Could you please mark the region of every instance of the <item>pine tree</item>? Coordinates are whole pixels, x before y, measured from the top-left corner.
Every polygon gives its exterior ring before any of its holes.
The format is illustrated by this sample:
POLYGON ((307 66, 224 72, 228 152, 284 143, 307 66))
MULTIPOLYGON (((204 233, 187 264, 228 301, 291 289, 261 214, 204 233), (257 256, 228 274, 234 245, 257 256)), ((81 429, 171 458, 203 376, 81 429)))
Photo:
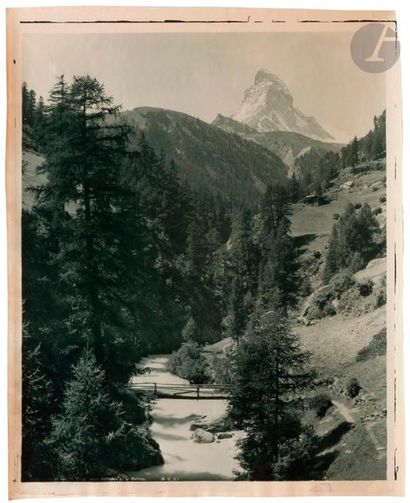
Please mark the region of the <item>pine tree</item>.
POLYGON ((285 316, 279 305, 278 293, 272 292, 260 299, 251 323, 234 356, 233 377, 229 403, 231 416, 240 423, 246 432, 246 437, 240 444, 241 453, 239 459, 250 480, 272 480, 274 476, 274 467, 279 460, 280 446, 291 438, 297 438, 301 430, 301 425, 293 408, 291 399, 295 393, 308 387, 312 381, 313 375, 308 366, 309 354, 301 351, 298 339, 290 330, 285 316))
POLYGON ((22 145, 24 149, 28 149, 37 150, 37 139, 34 131, 36 124, 36 112, 37 106, 36 97, 36 93, 28 88, 26 82, 23 82, 22 89, 22 145))
POLYGON ((46 151, 46 162, 42 169, 48 174, 48 183, 40 191, 38 205, 40 211, 48 211, 51 219, 50 232, 55 233, 57 242, 53 263, 58 272, 60 293, 68 305, 65 321, 68 333, 80 333, 84 344, 89 342, 93 346, 99 362, 119 380, 127 379, 137 357, 135 339, 139 331, 135 327, 126 292, 133 283, 133 278, 126 269, 134 252, 133 245, 139 236, 130 241, 131 230, 128 225, 130 220, 129 209, 130 194, 123 186, 121 178, 121 167, 127 158, 127 143, 130 131, 126 125, 108 123, 107 119, 119 110, 105 94, 103 86, 89 76, 75 78, 68 92, 61 77, 51 95, 50 118, 48 132, 50 148, 46 151), (56 126, 53 135, 50 128, 52 124, 56 126), (58 135, 60 130, 64 130, 63 136, 58 135))
POLYGON ((43 97, 40 96, 35 112, 34 127, 34 134, 36 142, 40 149, 44 145, 45 135, 46 110, 46 108, 43 97))
POLYGON ((185 342, 193 342, 200 345, 204 343, 204 337, 195 321, 191 316, 188 320, 182 332, 182 336, 185 342))
POLYGON ((249 292, 254 296, 257 292, 257 280, 259 261, 259 251, 254 241, 253 234, 251 213, 249 209, 238 210, 233 227, 232 242, 232 266, 236 275, 240 277, 243 284, 243 289, 245 294, 249 292))
POLYGON ((246 327, 247 318, 247 314, 244 302, 246 292, 244 289, 242 279, 238 275, 234 275, 231 287, 231 293, 229 311, 231 318, 231 322, 230 333, 233 339, 238 343, 246 327))
POLYGON ((299 181, 297 180, 295 172, 293 172, 292 175, 290 183, 290 197, 292 202, 295 203, 300 199, 301 195, 301 189, 299 181))
POLYGON ((351 144, 351 160, 352 166, 356 166, 359 162, 359 143, 357 137, 358 136, 355 136, 351 144))
POLYGON ((294 244, 289 234, 290 228, 290 210, 289 196, 282 186, 267 188, 262 207, 262 227, 260 236, 261 256, 259 271, 259 292, 263 293, 274 288, 280 290, 282 305, 290 308, 296 301, 296 296, 298 289, 296 252, 294 244))
POLYGON ((103 370, 99 367, 91 350, 84 350, 79 360, 73 368, 73 376, 66 386, 61 413, 53 419, 49 444, 53 450, 57 459, 57 465, 58 475, 61 480, 90 480, 97 479, 104 475, 110 464, 110 445, 113 440, 120 435, 122 426, 121 417, 123 413, 120 404, 112 401, 105 387, 105 376, 103 370))
POLYGON ((53 476, 53 465, 48 446, 46 441, 51 429, 51 415, 53 408, 53 393, 52 384, 44 372, 43 367, 40 344, 33 346, 33 341, 27 326, 23 326, 22 396, 22 481, 50 480, 53 476))
POLYGON ((323 273, 323 281, 328 282, 333 275, 339 270, 339 265, 340 261, 339 252, 338 231, 337 224, 333 225, 331 234, 328 245, 328 249, 326 257, 325 266, 323 273))
POLYGON ((374 216, 368 203, 365 203, 360 210, 357 216, 355 225, 357 236, 357 240, 355 240, 356 248, 366 263, 370 261, 374 257, 377 252, 378 246, 376 241, 376 237, 380 232, 380 227, 375 216, 374 216))
POLYGON ((358 213, 350 202, 346 207, 344 213, 333 227, 329 241, 328 248, 323 276, 324 281, 328 281, 339 270, 347 268, 355 272, 365 267, 369 261, 377 256, 382 250, 378 237, 381 231, 379 225, 368 204, 364 204, 358 213))
POLYGON ((207 247, 205 228, 202 219, 199 218, 190 224, 188 232, 188 252, 187 252, 190 270, 192 275, 200 279, 204 279, 206 265, 208 260, 207 247))
POLYGON ((323 194, 323 190, 322 185, 319 179, 316 179, 314 187, 314 194, 319 197, 321 197, 323 194))
POLYGON ((280 185, 273 186, 269 185, 267 188, 262 201, 262 222, 263 228, 261 237, 268 241, 272 235, 276 235, 279 230, 287 235, 290 229, 290 216, 291 212, 288 192, 284 186, 280 185))
POLYGON ((23 82, 22 89, 22 113, 23 125, 27 125, 31 128, 34 126, 36 109, 36 94, 34 90, 28 89, 26 82, 23 82))

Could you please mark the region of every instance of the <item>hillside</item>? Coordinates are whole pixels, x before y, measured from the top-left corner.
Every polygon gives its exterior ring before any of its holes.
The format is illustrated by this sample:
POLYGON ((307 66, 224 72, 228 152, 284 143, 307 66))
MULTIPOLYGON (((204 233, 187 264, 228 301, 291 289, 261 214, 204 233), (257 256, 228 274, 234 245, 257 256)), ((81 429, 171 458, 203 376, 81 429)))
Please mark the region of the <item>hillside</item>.
POLYGON ((267 148, 278 155, 289 168, 289 176, 296 171, 295 162, 297 158, 314 149, 320 152, 337 152, 342 148, 342 144, 334 143, 330 143, 314 139, 299 133, 287 131, 278 131, 260 132, 246 124, 241 123, 231 118, 218 114, 212 124, 228 132, 235 133, 248 140, 251 140, 267 148))
POLYGON ((352 168, 343 169, 338 178, 333 181, 334 186, 328 189, 326 194, 329 199, 329 203, 322 206, 316 206, 300 203, 293 205, 293 211, 291 232, 298 240, 304 251, 302 258, 306 264, 310 263, 310 279, 314 289, 320 284, 327 244, 335 219, 342 214, 349 202, 355 205, 362 205, 368 203, 372 209, 380 208, 379 212, 376 217, 381 226, 385 223, 386 215, 386 202, 380 202, 386 197, 385 170, 377 170, 354 174, 352 168), (318 256, 318 259, 313 259, 314 255, 318 256))
MULTIPOLYGON (((360 314, 360 309, 350 314, 339 313, 303 324, 295 324, 294 330, 300 337, 302 348, 311 352, 313 365, 318 373, 316 393, 323 392, 329 395, 333 404, 322 420, 309 416, 317 431, 326 439, 331 439, 322 455, 329 458, 325 478, 336 480, 385 478, 386 469, 386 368, 385 347, 381 352, 373 350, 375 336, 387 327, 385 305, 376 309, 360 314), (346 392, 347 382, 355 377, 362 388, 356 398, 349 397, 346 392), (358 354, 365 351, 366 356, 358 360, 358 354), (350 419, 346 422, 346 412, 350 419)), ((298 203, 294 208, 292 219, 292 234, 304 245, 301 257, 302 267, 309 272, 313 290, 317 291, 322 282, 321 275, 323 269, 329 236, 337 214, 342 214, 348 202, 358 206, 367 203, 376 211, 379 224, 384 226, 386 215, 385 188, 385 171, 371 170, 355 175, 350 168, 342 170, 329 193, 331 203, 317 207, 298 203)), ((386 274, 385 257, 370 262, 366 268, 356 273, 355 278, 359 284, 370 280, 378 286, 386 274)))
MULTIPOLYGON (((299 336, 302 349, 311 353, 311 363, 317 374, 314 383, 314 388, 305 394, 307 406, 304 413, 304 420, 313 427, 320 440, 317 458, 317 474, 322 478, 332 480, 369 479, 380 479, 386 476, 386 361, 382 335, 386 327, 386 306, 374 307, 364 304, 369 297, 358 298, 352 312, 340 312, 317 319, 303 320, 304 311, 317 293, 327 288, 322 279, 322 273, 330 235, 337 214, 342 215, 349 201, 357 206, 368 203, 377 216, 380 225, 384 226, 386 214, 385 188, 385 171, 377 164, 370 162, 362 165, 359 171, 348 168, 342 170, 327 193, 330 202, 321 206, 313 206, 302 203, 294 204, 291 220, 291 234, 302 250, 299 259, 301 266, 301 277, 308 276, 311 282, 313 291, 295 310, 291 318, 293 331, 299 336), (310 399, 321 394, 329 397, 329 406, 323 417, 318 417, 310 404, 310 399), (357 379, 361 388, 357 397, 350 397, 347 392, 348 383, 353 378, 357 379)), ((210 366, 215 368, 219 379, 218 368, 223 366, 226 359, 236 346, 232 338, 228 337, 216 343, 204 346, 204 354, 210 366), (215 366, 215 359, 220 360, 220 365, 215 366)), ((373 260, 363 269, 353 275, 358 285, 373 282, 376 289, 384 280, 386 273, 386 261, 384 256, 373 260)))
MULTIPOLYGON (((185 180, 197 191, 205 188, 226 198, 254 202, 259 199, 267 184, 287 180, 287 167, 275 153, 261 146, 183 113, 156 108, 144 107, 122 113, 123 120, 135 127, 138 133, 143 132, 155 149, 164 151, 166 158, 176 162, 181 178, 185 180)), ((138 142, 139 134, 135 134, 134 143, 138 142)))

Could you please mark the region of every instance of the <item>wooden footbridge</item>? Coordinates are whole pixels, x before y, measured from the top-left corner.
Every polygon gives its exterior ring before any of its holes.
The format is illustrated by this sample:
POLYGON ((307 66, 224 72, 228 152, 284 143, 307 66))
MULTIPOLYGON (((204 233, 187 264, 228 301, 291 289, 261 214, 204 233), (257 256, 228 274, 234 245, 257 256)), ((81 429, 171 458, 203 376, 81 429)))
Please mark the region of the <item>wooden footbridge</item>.
POLYGON ((137 383, 131 383, 128 384, 128 388, 140 392, 148 393, 157 398, 180 399, 220 399, 218 400, 227 399, 230 386, 215 384, 171 384, 151 382, 137 383))

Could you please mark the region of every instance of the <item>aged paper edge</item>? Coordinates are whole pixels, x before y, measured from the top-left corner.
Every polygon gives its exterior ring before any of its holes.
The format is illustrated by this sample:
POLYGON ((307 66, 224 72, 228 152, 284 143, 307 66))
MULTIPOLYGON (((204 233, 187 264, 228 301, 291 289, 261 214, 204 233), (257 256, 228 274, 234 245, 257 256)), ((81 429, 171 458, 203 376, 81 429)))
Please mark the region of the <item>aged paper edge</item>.
POLYGON ((302 23, 305 31, 331 30, 336 31, 370 22, 395 22, 395 13, 390 11, 342 11, 198 8, 71 7, 57 8, 7 9, 7 139, 6 172, 8 252, 8 392, 9 470, 9 499, 36 497, 91 496, 299 496, 359 495, 379 496, 404 494, 404 408, 402 326, 402 281, 403 259, 402 216, 402 153, 400 65, 396 64, 386 73, 387 139, 387 287, 387 329, 388 337, 387 360, 388 447, 387 452, 387 479, 381 481, 244 482, 66 482, 22 483, 20 479, 21 435, 21 334, 22 330, 21 291, 21 74, 22 67, 21 48, 21 33, 48 32, 159 32, 228 31, 233 32, 252 31, 300 31, 302 23))

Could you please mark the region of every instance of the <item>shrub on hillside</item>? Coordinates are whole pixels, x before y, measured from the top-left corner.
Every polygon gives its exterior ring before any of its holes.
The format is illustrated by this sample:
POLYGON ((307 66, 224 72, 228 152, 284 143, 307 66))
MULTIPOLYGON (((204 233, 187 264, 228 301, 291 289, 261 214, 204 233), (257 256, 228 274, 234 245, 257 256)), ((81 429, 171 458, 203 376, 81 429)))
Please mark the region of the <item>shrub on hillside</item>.
POLYGON ((356 358, 357 361, 363 361, 368 360, 377 356, 384 355, 386 354, 386 328, 384 328, 374 335, 372 339, 367 346, 366 346, 359 351, 356 358))
POLYGON ((357 272, 361 270, 366 266, 366 262, 359 252, 355 252, 352 257, 348 266, 348 269, 353 273, 357 272))
POLYGON ((308 301, 309 304, 304 313, 304 317, 309 321, 320 319, 329 315, 335 314, 336 312, 332 303, 333 297, 331 287, 327 285, 322 287, 312 294, 308 301))
POLYGON ((367 279, 356 284, 351 288, 341 294, 337 309, 338 312, 348 316, 359 316, 371 312, 385 304, 386 300, 386 293, 385 282, 382 280, 378 286, 374 285, 373 280, 367 279))
POLYGON ((168 360, 167 365, 167 370, 174 374, 186 379, 191 383, 197 384, 209 382, 208 364, 203 354, 202 354, 200 346, 194 342, 187 342, 182 345, 178 351, 173 353, 168 360))
POLYGON ((322 287, 315 292, 312 296, 312 303, 321 309, 323 309, 328 302, 332 300, 332 291, 330 287, 331 286, 325 285, 327 286, 322 287))
POLYGON ((206 342, 206 338, 202 331, 199 328, 194 319, 190 317, 187 322, 182 331, 182 337, 184 341, 189 342, 194 342, 199 344, 203 344, 206 342))
POLYGON ((355 285, 355 280, 354 276, 351 271, 347 270, 342 270, 334 275, 331 279, 329 283, 332 293, 335 298, 339 298, 341 294, 350 288, 355 285))
POLYGON ((377 308, 377 302, 371 297, 365 298, 360 295, 359 289, 355 287, 348 290, 341 295, 340 300, 338 304, 338 312, 348 316, 352 316, 354 317, 362 315, 372 311, 377 308))
POLYGON ((348 382, 346 388, 347 393, 350 398, 354 398, 359 394, 361 389, 362 389, 357 379, 358 378, 351 378, 348 382))
POLYGON ((209 372, 212 382, 219 384, 223 384, 227 385, 231 384, 232 380, 232 367, 230 358, 225 355, 213 355, 208 372, 209 372))
POLYGON ((359 282, 357 286, 358 286, 359 292, 361 296, 366 297, 373 293, 374 282, 369 278, 368 278, 359 282))
POLYGON ((384 195, 382 196, 380 196, 379 201, 381 203, 385 203, 386 201, 386 196, 384 195))
POLYGON ((314 410, 318 418, 323 418, 328 410, 332 406, 332 402, 329 395, 323 392, 316 395, 310 399, 309 404, 310 408, 314 410))
POLYGON ((339 213, 335 213, 334 212, 333 217, 334 220, 338 220, 340 217, 339 213))
POLYGON ((381 306, 385 304, 387 299, 386 296, 386 278, 387 277, 383 276, 376 291, 377 299, 378 306, 381 306))
POLYGON ((336 309, 334 305, 330 302, 328 302, 324 307, 322 311, 323 313, 323 317, 332 316, 336 315, 336 309))
POLYGON ((302 298, 309 296, 312 292, 313 291, 312 288, 311 283, 308 277, 306 276, 304 276, 301 281, 299 292, 302 298))
POLYGON ((323 274, 323 278, 325 282, 329 281, 334 274, 342 269, 348 269, 355 272, 365 267, 368 262, 380 254, 380 245, 377 241, 377 236, 380 235, 380 226, 371 210, 369 205, 366 202, 357 212, 355 208, 352 204, 348 204, 344 213, 333 226, 328 245, 328 249, 323 274))

